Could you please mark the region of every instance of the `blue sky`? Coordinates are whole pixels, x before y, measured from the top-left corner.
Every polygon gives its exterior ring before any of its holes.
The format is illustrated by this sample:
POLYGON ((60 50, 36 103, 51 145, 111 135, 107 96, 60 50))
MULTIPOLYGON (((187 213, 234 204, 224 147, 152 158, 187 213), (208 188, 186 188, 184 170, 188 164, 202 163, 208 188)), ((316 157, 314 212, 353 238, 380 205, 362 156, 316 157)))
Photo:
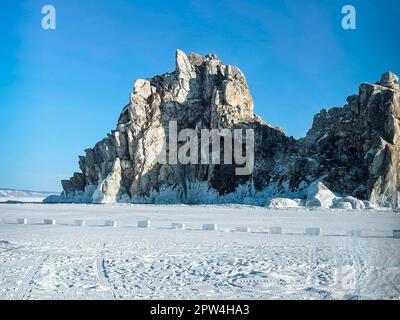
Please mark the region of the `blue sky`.
POLYGON ((357 92, 359 83, 364 81, 375 82, 386 69, 400 74, 399 38, 400 34, 400 4, 397 0, 349 1, 320 0, 254 1, 169 1, 81 0, 13 1, 0 1, 0 187, 5 187, 57 191, 61 189, 59 179, 67 178, 78 169, 78 157, 85 148, 92 146, 114 128, 120 112, 127 101, 134 80, 173 70, 175 49, 179 48, 187 52, 216 53, 224 63, 238 66, 245 72, 255 103, 255 111, 271 124, 283 127, 287 134, 301 138, 311 125, 313 115, 323 107, 342 106, 347 96, 357 92), (57 8, 57 30, 46 31, 41 28, 41 7, 48 3, 57 8), (357 9, 357 30, 343 30, 341 26, 341 7, 350 3, 357 9))

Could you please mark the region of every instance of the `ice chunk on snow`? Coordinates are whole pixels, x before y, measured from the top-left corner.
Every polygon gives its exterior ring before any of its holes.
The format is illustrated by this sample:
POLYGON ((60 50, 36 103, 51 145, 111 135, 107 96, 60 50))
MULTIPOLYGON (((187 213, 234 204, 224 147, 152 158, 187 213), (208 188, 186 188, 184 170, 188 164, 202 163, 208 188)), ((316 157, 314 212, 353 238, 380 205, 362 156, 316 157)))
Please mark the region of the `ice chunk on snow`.
POLYGON ((104 222, 104 226, 115 227, 117 226, 117 222, 114 220, 107 220, 104 222))
POLYGON ((274 198, 272 199, 271 199, 267 207, 271 209, 291 208, 293 208, 298 207, 298 203, 295 201, 291 199, 287 198, 274 198))
POLYGON ((180 230, 185 230, 185 224, 181 223, 172 223, 171 225, 171 229, 180 230))
POLYGON ((273 226, 269 227, 269 234, 282 234, 282 228, 279 226, 273 226))
POLYGON ((347 196, 347 197, 333 199, 332 204, 332 208, 351 209, 365 209, 366 207, 364 201, 362 200, 357 199, 351 196, 347 196))
POLYGON ((218 229, 218 228, 217 224, 203 224, 203 228, 202 228, 203 230, 212 231, 217 231, 218 229))
POLYGON ((74 226, 83 226, 85 225, 85 221, 81 219, 77 219, 75 220, 74 221, 74 226))
POLYGON ((29 221, 25 218, 18 218, 17 220, 17 224, 22 224, 26 225, 28 222, 26 221, 29 221))
POLYGON ((140 221, 137 222, 137 227, 140 228, 150 228, 151 226, 151 220, 147 219, 146 220, 140 221))
POLYGON ((331 207, 333 201, 336 197, 334 193, 329 190, 322 182, 318 181, 311 184, 309 188, 308 187, 306 206, 310 206, 327 208, 331 207))
POLYGON ((309 227, 305 229, 305 233, 306 235, 315 236, 319 236, 321 233, 321 229, 317 227, 309 227))

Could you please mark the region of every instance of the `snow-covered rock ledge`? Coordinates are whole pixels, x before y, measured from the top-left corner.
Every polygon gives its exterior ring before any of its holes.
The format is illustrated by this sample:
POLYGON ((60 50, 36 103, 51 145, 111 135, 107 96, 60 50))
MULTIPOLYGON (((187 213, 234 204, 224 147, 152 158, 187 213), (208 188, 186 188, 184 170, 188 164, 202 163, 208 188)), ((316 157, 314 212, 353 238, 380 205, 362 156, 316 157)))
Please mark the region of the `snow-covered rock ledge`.
MULTIPOLYGON (((190 183, 185 199, 178 187, 163 187, 158 191, 152 191, 148 197, 137 197, 131 198, 125 194, 119 198, 107 199, 109 201, 101 203, 111 204, 115 203, 148 204, 212 204, 216 205, 237 204, 252 205, 264 207, 271 209, 307 208, 342 209, 378 209, 377 205, 369 201, 364 200, 360 200, 351 196, 345 196, 343 197, 336 195, 325 186, 322 182, 318 181, 313 183, 308 187, 299 192, 288 192, 277 195, 274 186, 270 186, 260 191, 256 191, 250 182, 236 188, 235 192, 223 196, 219 196, 218 192, 210 188, 206 182, 190 183)), ((78 192, 74 194, 50 196, 43 201, 46 203, 98 203, 98 187, 90 186, 85 189, 85 192, 78 192)))
POLYGON ((356 209, 360 210, 365 209, 375 209, 379 207, 368 200, 360 200, 351 196, 347 196, 341 197, 336 195, 331 191, 321 182, 315 182, 308 187, 308 188, 304 190, 304 199, 277 198, 273 198, 268 202, 267 207, 273 209, 283 209, 301 207, 311 207, 339 209, 356 209))

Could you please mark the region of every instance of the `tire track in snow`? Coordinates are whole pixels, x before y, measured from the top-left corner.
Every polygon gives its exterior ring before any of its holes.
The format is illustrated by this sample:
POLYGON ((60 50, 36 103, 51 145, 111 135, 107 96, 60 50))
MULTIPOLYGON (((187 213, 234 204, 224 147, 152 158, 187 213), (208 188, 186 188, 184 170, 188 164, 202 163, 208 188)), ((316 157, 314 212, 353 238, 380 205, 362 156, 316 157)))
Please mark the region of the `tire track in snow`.
POLYGON ((104 243, 99 249, 97 256, 96 263, 96 269, 98 277, 100 284, 105 290, 106 299, 111 300, 112 300, 116 299, 116 295, 114 291, 110 282, 107 270, 105 265, 105 261, 103 255, 104 248, 106 244, 104 243))
MULTIPOLYGON (((353 278, 354 286, 354 290, 357 296, 360 294, 360 288, 362 288, 364 283, 368 280, 367 273, 368 275, 368 270, 367 266, 370 265, 366 259, 370 253, 366 252, 366 251, 364 246, 361 246, 361 242, 366 240, 360 238, 356 238, 351 249, 349 247, 349 253, 351 256, 352 261, 354 270, 353 278)), ((384 280, 380 277, 379 277, 382 281, 384 280)))
POLYGON ((48 258, 49 256, 47 255, 45 256, 44 256, 35 264, 24 278, 11 299, 14 300, 24 300, 28 291, 30 288, 34 278, 43 264, 48 258))
POLYGON ((304 290, 309 293, 318 296, 319 299, 332 299, 332 285, 334 281, 334 270, 331 270, 330 265, 324 260, 330 257, 326 256, 320 255, 324 253, 323 248, 320 243, 314 243, 310 242, 309 244, 306 261, 307 261, 307 269, 306 286, 304 290))
POLYGON ((12 251, 16 251, 16 250, 24 248, 24 246, 17 246, 19 247, 5 248, 4 249, 0 251, 0 255, 2 255, 4 253, 12 251))
POLYGON ((306 285, 306 287, 313 287, 315 284, 315 276, 314 272, 316 259, 316 250, 314 246, 310 246, 307 250, 307 255, 305 259, 307 266, 306 265, 307 270, 306 285))
POLYGON ((337 298, 342 299, 355 299, 359 297, 357 288, 362 280, 363 270, 362 265, 366 263, 362 258, 356 256, 362 254, 362 252, 359 244, 360 238, 343 238, 340 244, 340 250, 338 250, 335 259, 335 290, 337 298))

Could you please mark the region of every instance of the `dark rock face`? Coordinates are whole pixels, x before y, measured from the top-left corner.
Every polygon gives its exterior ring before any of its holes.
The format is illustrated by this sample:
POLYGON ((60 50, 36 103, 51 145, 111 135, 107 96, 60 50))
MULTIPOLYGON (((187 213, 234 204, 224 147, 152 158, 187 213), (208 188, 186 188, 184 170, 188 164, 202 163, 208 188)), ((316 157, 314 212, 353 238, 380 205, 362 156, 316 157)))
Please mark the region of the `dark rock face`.
POLYGON ((205 188, 217 198, 237 192, 237 188, 246 184, 253 190, 249 194, 262 190, 269 189, 276 193, 300 192, 316 181, 321 181, 335 193, 372 201, 380 205, 399 206, 399 142, 400 90, 397 77, 390 72, 383 74, 380 82, 375 84, 361 83, 358 95, 349 96, 344 107, 321 111, 314 119, 313 125, 304 139, 298 140, 286 136, 282 130, 271 126, 253 113, 253 101, 244 76, 237 67, 225 65, 214 55, 202 56, 195 54, 188 55, 178 50, 176 56, 176 68, 174 72, 135 82, 129 103, 125 106, 119 118, 116 129, 93 148, 85 150, 86 155, 79 158, 80 173, 75 173, 71 179, 62 181, 63 192, 59 197, 47 199, 53 202, 91 202, 100 203, 142 201, 154 201, 154 194, 168 193, 166 197, 189 203, 196 197, 198 203, 207 202, 202 197, 205 188), (169 150, 166 146, 170 121, 176 121, 178 131, 182 129, 193 129, 200 135, 202 129, 253 129, 255 138, 254 148, 255 154, 254 169, 250 175, 235 176, 236 165, 224 164, 156 164, 150 160, 159 156, 164 149, 169 156, 169 150))

